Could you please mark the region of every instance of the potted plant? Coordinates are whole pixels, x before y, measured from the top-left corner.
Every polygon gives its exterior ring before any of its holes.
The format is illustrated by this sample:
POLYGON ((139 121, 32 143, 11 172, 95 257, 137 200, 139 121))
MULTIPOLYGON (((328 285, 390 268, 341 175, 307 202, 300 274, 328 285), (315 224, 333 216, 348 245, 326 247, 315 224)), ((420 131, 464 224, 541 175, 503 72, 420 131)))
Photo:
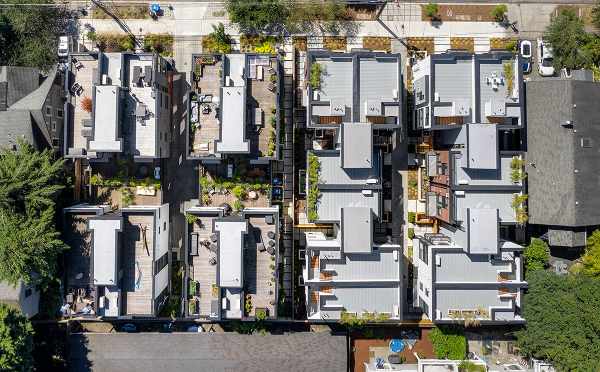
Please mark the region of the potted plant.
POLYGON ((438 21, 439 21, 439 7, 437 3, 427 3, 423 8, 424 14, 425 14, 427 18, 429 18, 431 22, 438 21))

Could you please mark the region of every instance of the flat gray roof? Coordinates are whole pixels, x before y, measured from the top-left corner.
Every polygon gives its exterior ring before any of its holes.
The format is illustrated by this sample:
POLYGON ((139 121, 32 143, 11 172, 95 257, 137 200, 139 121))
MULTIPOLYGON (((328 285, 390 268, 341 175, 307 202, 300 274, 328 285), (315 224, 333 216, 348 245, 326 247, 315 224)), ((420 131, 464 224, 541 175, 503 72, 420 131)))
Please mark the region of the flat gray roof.
POLYGON ((119 126, 120 96, 120 86, 112 85, 94 86, 94 105, 93 140, 89 142, 89 148, 91 151, 106 152, 121 152, 123 149, 123 145, 119 135, 119 126))
POLYGON ((118 284, 118 273, 117 258, 119 253, 118 240, 118 233, 122 231, 122 221, 121 216, 116 215, 109 218, 105 217, 97 218, 89 218, 88 223, 89 229, 93 231, 92 245, 93 257, 93 281, 95 285, 108 285, 110 286, 118 284))
POLYGON ((371 209, 376 216, 379 216, 379 211, 380 195, 378 190, 369 190, 368 194, 363 194, 362 190, 329 190, 321 189, 321 197, 317 205, 317 212, 319 216, 319 220, 326 221, 341 221, 341 209, 344 207, 365 207, 371 209))
POLYGON ((342 168, 364 168, 371 169, 373 166, 373 150, 372 127, 369 123, 342 123, 342 147, 341 152, 342 168))
POLYGON ((373 243, 372 239, 373 233, 373 215, 371 209, 367 207, 342 207, 341 229, 342 231, 342 248, 345 253, 368 253, 372 252, 372 247, 373 243))
POLYGON ((222 287, 241 288, 243 285, 243 257, 244 235, 248 232, 247 221, 243 220, 222 219, 214 221, 214 230, 219 233, 218 258, 219 256, 219 285, 222 287))
POLYGON ((468 220, 467 224, 468 234, 468 252, 474 254, 497 254, 499 250, 498 223, 499 225, 498 209, 487 209, 467 208, 467 214, 468 220))
POLYGON ((244 153, 249 152, 249 143, 245 137, 245 132, 246 124, 245 120, 246 104, 246 85, 242 86, 227 86, 221 88, 222 109, 220 113, 221 117, 220 140, 216 141, 216 146, 217 152, 226 153, 244 153))
POLYGON ((467 142, 468 167, 472 169, 497 169, 498 165, 498 150, 497 129, 495 125, 485 124, 468 124, 466 127, 468 139, 467 142))

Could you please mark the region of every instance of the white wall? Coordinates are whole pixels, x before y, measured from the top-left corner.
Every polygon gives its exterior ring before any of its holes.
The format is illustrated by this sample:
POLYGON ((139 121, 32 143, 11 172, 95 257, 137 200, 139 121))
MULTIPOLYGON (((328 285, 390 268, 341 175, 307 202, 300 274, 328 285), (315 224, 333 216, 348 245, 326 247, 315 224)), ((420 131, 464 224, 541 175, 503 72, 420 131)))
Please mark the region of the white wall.
POLYGON ((156 216, 156 237, 155 256, 156 261, 169 251, 169 232, 170 228, 169 223, 169 204, 164 204, 160 206, 159 212, 156 216))
POLYGON ((154 297, 155 298, 157 298, 168 285, 169 281, 169 268, 170 267, 166 266, 155 276, 154 297))
MULTIPOLYGON (((416 284, 418 296, 427 303, 429 310, 428 317, 433 320, 432 295, 433 297, 432 284, 432 270, 431 266, 433 257, 430 248, 427 253, 429 261, 429 265, 427 264, 419 258, 419 245, 422 243, 417 239, 413 239, 413 262, 416 267, 418 278, 418 280, 416 284), (419 282, 423 284, 423 289, 420 288, 419 282)), ((417 298, 415 298, 414 300, 416 305, 417 298)))
POLYGON ((20 295, 20 300, 21 310, 29 319, 39 313, 39 309, 40 293, 34 286, 28 287, 25 285, 23 285, 20 295), (29 297, 25 297, 25 292, 27 288, 32 288, 32 293, 29 297))

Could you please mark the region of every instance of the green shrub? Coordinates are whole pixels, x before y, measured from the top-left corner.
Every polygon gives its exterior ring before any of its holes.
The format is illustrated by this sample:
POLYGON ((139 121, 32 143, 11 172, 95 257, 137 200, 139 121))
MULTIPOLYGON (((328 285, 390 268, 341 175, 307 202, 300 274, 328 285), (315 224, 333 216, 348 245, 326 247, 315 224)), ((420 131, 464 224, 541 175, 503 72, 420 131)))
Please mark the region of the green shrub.
POLYGON ((413 239, 415 235, 414 230, 414 228, 408 228, 407 234, 408 238, 412 240, 413 239))
POLYGON ((233 209, 238 212, 244 209, 244 206, 240 200, 235 200, 234 202, 233 209))
POLYGON ((196 222, 198 219, 199 218, 195 215, 188 213, 186 213, 185 216, 186 221, 188 224, 192 224, 196 222))
POLYGON ((459 371, 460 372, 486 372, 486 367, 482 365, 473 363, 472 361, 466 360, 462 360, 458 367, 459 371))
POLYGON ((513 39, 514 40, 507 41, 505 44, 505 49, 510 52, 514 52, 513 53, 517 52, 517 48, 518 46, 517 41, 513 39))
POLYGON ((318 157, 311 152, 308 156, 308 161, 309 165, 308 172, 308 180, 309 182, 307 195, 308 219, 312 221, 318 220, 317 204, 321 196, 320 191, 318 187, 320 176, 321 165, 318 157))
POLYGON ((507 5, 505 4, 498 4, 492 9, 491 14, 497 22, 501 22, 504 20, 505 16, 508 11, 507 5))
POLYGON ((270 41, 266 41, 255 47, 255 51, 256 53, 265 54, 274 54, 276 53, 276 49, 274 44, 270 41))
POLYGON ((94 43, 97 39, 97 35, 95 31, 90 31, 88 32, 87 32, 86 36, 90 41, 94 41, 94 43))
POLYGON ((232 192, 235 197, 241 200, 245 199, 246 195, 246 190, 243 185, 238 185, 233 188, 232 192))
POLYGON ((416 220, 416 213, 414 212, 408 212, 408 222, 414 224, 415 224, 416 220))
POLYGON ((434 20, 438 19, 439 8, 438 4, 434 3, 429 3, 425 5, 423 9, 425 14, 430 20, 434 20))
POLYGON ((550 251, 548 246, 546 242, 540 239, 536 238, 532 238, 530 244, 524 249, 523 256, 525 260, 525 267, 527 272, 530 272, 538 270, 543 270, 547 266, 550 255, 550 251))
POLYGON ((266 319, 267 315, 265 309, 257 309, 255 312, 256 320, 258 321, 262 321, 266 319))
POLYGON ((437 358, 441 359, 462 360, 465 358, 467 351, 467 343, 463 331, 457 328, 451 327, 439 327, 431 330, 428 336, 433 346, 433 348, 437 358))
POLYGON ((517 157, 513 157, 511 161, 511 180, 513 183, 517 183, 521 181, 526 178, 526 174, 523 170, 523 160, 517 157))
POLYGON ((323 71, 323 68, 321 64, 316 62, 311 63, 309 82, 312 89, 315 90, 320 89, 321 85, 321 79, 323 71))

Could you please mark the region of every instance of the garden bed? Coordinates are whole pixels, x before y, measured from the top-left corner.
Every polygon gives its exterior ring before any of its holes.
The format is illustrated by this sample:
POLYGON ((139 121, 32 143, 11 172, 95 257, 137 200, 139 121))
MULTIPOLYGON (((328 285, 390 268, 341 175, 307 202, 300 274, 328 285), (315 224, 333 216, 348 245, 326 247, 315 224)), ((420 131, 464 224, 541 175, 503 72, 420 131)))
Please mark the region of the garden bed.
POLYGON ((114 52, 133 51, 136 45, 134 39, 130 36, 125 34, 103 33, 97 33, 96 36, 96 42, 98 45, 100 50, 104 52, 114 52))
POLYGON ((516 52, 517 44, 517 39, 515 38, 490 38, 490 49, 493 50, 507 50, 512 52, 516 52))
POLYGON ((370 37, 366 36, 368 37, 363 37, 363 48, 372 50, 376 51, 380 51, 391 52, 391 38, 387 37, 370 37))
MULTIPOLYGON (((150 18, 149 4, 141 4, 118 5, 113 5, 108 8, 119 18, 122 19, 143 19, 150 18)), ((98 19, 112 19, 112 17, 99 7, 94 7, 91 12, 91 18, 98 19)))
POLYGON ((202 49, 203 53, 218 53, 227 54, 232 51, 232 47, 230 43, 225 43, 216 41, 211 35, 207 35, 202 38, 202 49))
MULTIPOLYGON (((438 21, 445 22, 495 22, 495 18, 491 14, 496 5, 444 5, 438 4, 438 21)), ((423 9, 425 5, 421 5, 422 14, 420 19, 423 21, 430 21, 429 17, 427 17, 426 13, 423 9)))
POLYGON ((347 44, 347 40, 346 37, 338 36, 326 36, 323 38, 323 42, 324 48, 328 49, 332 51, 346 51, 347 44))
POLYGON ((411 200, 416 200, 418 197, 418 173, 416 169, 409 169, 407 173, 408 173, 408 178, 407 176, 408 184, 408 199, 411 200))
POLYGON ((173 54, 173 35, 169 34, 147 34, 144 38, 144 51, 149 52, 155 52, 159 54, 164 57, 171 57, 173 54))
POLYGON ((407 42, 408 46, 412 49, 424 51, 427 51, 428 54, 433 54, 434 50, 434 41, 433 37, 408 37, 407 42))
POLYGON ((243 53, 253 53, 276 54, 277 46, 279 39, 273 36, 251 35, 242 35, 240 38, 240 51, 243 53))
POLYGON ((456 50, 465 50, 471 53, 474 53, 474 39, 470 37, 451 37, 450 41, 451 49, 456 50))

